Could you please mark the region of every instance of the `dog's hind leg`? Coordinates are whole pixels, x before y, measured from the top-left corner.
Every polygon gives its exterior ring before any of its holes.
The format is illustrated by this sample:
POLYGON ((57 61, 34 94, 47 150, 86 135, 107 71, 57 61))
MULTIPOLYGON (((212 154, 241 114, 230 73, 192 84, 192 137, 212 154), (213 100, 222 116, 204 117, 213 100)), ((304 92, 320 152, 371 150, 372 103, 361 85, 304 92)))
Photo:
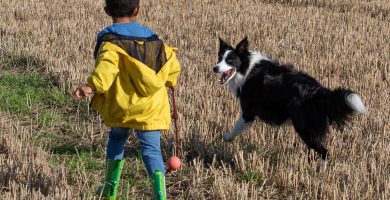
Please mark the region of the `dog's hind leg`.
POLYGON ((328 151, 322 144, 322 139, 312 135, 316 134, 311 132, 306 129, 301 129, 296 127, 294 123, 294 126, 301 138, 309 148, 308 155, 309 162, 311 161, 310 150, 311 149, 315 150, 317 154, 322 158, 320 159, 326 160, 328 157, 328 151))
POLYGON ((234 138, 238 136, 238 135, 242 133, 251 127, 253 123, 253 119, 251 120, 245 120, 242 112, 239 117, 231 131, 229 133, 225 133, 223 136, 223 138, 224 140, 229 142, 234 140, 234 138))
MULTIPOLYGON (((328 157, 328 150, 322 145, 322 141, 327 131, 328 127, 328 120, 326 116, 316 112, 316 111, 307 110, 303 111, 303 108, 295 109, 294 108, 294 112, 290 113, 293 124, 296 131, 308 147, 310 149, 315 150, 320 157, 325 161, 328 157)), ((311 159, 309 155, 309 161, 311 159)))

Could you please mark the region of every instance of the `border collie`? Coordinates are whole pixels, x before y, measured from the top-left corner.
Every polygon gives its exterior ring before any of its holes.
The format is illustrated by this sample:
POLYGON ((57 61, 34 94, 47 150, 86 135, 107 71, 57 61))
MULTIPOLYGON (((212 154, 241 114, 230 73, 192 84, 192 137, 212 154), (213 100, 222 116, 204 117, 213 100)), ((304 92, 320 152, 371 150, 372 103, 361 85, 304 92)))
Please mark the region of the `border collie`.
POLYGON ((268 124, 280 125, 290 118, 296 131, 309 149, 314 149, 323 160, 327 160, 328 154, 327 149, 323 146, 322 142, 328 130, 329 125, 334 124, 341 126, 347 123, 354 112, 361 113, 366 113, 367 111, 359 95, 349 89, 339 88, 333 90, 323 87, 320 83, 310 76, 296 70, 290 65, 281 64, 262 54, 263 53, 248 50, 248 41, 246 36, 235 48, 228 44, 219 37, 220 45, 218 56, 218 63, 212 70, 216 73, 221 73, 220 84, 227 85, 236 98, 239 100, 241 109, 240 115, 231 131, 223 135, 224 141, 231 141, 239 134, 250 128, 256 116, 268 124))

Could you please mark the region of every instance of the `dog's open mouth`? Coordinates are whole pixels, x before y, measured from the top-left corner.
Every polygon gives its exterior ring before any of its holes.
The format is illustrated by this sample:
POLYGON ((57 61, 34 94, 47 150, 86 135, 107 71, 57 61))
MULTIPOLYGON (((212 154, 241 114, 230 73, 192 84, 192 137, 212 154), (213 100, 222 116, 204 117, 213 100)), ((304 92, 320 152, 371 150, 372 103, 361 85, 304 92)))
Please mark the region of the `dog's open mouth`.
POLYGON ((227 71, 223 73, 222 74, 220 80, 220 84, 224 84, 226 83, 232 78, 236 71, 235 68, 231 68, 233 69, 230 69, 227 71))

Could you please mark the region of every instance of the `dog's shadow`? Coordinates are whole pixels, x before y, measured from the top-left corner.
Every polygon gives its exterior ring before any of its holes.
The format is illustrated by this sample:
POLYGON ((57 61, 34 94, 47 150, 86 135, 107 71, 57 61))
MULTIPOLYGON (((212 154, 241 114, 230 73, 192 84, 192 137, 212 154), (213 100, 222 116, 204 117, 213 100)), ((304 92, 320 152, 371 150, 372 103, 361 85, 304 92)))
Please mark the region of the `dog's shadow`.
MULTIPOLYGON (((223 141, 222 136, 222 131, 219 135, 217 132, 226 128, 215 122, 208 122, 209 130, 217 130, 207 135, 200 134, 201 130, 194 128, 189 132, 188 131, 185 137, 181 138, 182 144, 182 151, 176 151, 176 147, 177 147, 174 133, 172 131, 168 133, 166 132, 162 132, 161 141, 161 150, 164 161, 167 161, 168 158, 179 153, 179 157, 186 163, 190 164, 197 159, 203 161, 203 166, 207 168, 214 167, 216 168, 224 166, 232 169, 236 169, 236 164, 234 156, 237 149, 233 143, 223 141)), ((135 134, 131 134, 127 143, 125 146, 125 158, 131 158, 142 159, 142 156, 138 139, 135 134)))
MULTIPOLYGON (((199 133, 202 131, 194 128, 189 132, 187 132, 186 137, 182 139, 182 148, 183 148, 181 157, 185 163, 190 163, 196 159, 201 160, 205 168, 213 167, 228 166, 233 169, 235 169, 234 154, 234 149, 229 147, 230 143, 225 142, 222 138, 222 134, 211 134, 207 136, 203 136, 199 133)), ((163 153, 167 158, 175 153, 175 139, 174 134, 166 134, 163 138, 161 142, 163 153)), ((209 122, 209 130, 223 130, 224 127, 215 122, 209 122)))

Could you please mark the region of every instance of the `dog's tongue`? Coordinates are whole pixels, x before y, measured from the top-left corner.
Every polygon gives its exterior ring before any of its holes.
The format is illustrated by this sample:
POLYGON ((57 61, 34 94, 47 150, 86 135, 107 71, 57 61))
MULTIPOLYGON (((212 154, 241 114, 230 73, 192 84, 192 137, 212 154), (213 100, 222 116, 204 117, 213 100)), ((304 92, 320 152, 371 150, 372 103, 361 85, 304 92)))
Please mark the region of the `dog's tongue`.
POLYGON ((228 71, 223 73, 222 72, 221 79, 224 79, 230 75, 229 71, 231 70, 228 71))
POLYGON ((231 69, 223 73, 222 74, 220 80, 221 84, 225 83, 232 74, 232 73, 234 70, 235 69, 231 69))

